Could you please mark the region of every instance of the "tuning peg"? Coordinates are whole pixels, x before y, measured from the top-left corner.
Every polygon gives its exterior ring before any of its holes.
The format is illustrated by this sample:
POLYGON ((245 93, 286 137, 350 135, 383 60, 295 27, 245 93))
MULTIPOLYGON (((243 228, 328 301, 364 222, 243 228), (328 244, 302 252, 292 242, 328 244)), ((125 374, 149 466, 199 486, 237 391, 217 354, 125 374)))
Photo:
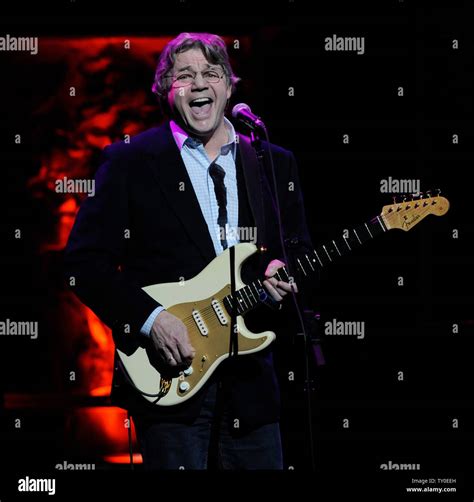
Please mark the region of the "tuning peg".
POLYGON ((441 193, 441 189, 437 188, 439 189, 436 189, 436 196, 439 196, 441 193))
POLYGON ((397 202, 397 198, 396 196, 392 196, 393 202, 394 206, 395 205, 399 202, 397 202))
POLYGON ((426 196, 423 203, 423 207, 425 207, 429 205, 429 202, 428 204, 427 199, 431 199, 431 191, 429 190, 428 189, 425 193, 426 196))

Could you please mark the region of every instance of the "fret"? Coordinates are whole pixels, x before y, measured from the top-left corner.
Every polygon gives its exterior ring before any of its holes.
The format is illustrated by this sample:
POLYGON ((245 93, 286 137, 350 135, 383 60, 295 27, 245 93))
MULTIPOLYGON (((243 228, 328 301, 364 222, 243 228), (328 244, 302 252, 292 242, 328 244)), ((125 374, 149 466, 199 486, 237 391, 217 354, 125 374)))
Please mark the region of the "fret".
POLYGON ((240 303, 237 298, 232 297, 232 298, 234 301, 234 307, 232 309, 237 315, 240 314, 240 310, 239 310, 241 307, 240 303))
POLYGON ((256 297, 259 301, 260 299, 260 293, 255 283, 256 282, 252 282, 250 286, 253 287, 256 293, 256 297))
POLYGON ((227 295, 223 300, 225 308, 226 308, 227 312, 231 315, 233 310, 232 300, 231 295, 227 295))
POLYGON ((263 285, 261 280, 259 278, 256 282, 258 286, 259 290, 259 297, 260 299, 261 291, 266 295, 267 293, 266 289, 263 285))
POLYGON ((243 289, 242 287, 243 294, 244 293, 247 298, 247 299, 249 303, 251 307, 252 305, 252 301, 249 295, 248 294, 246 285, 243 289))
POLYGON ((305 257, 309 264, 313 272, 315 271, 315 270, 307 254, 305 254, 305 257))
POLYGON ((367 221, 367 226, 373 238, 384 233, 385 229, 383 225, 383 222, 378 222, 380 221, 376 218, 371 219, 368 223, 367 221))
POLYGON ((248 308, 245 302, 245 298, 243 298, 241 293, 240 292, 240 290, 239 289, 236 293, 237 298, 239 307, 243 305, 246 310, 248 308), (240 294, 240 298, 238 295, 240 294))
POLYGON ((289 276, 287 272, 286 267, 282 267, 282 268, 278 270, 280 271, 283 277, 284 282, 289 282, 289 276))
POLYGON ((378 215, 376 218, 375 218, 380 225, 383 231, 385 232, 386 230, 385 226, 382 222, 382 221, 378 215))
POLYGON ((354 229, 349 229, 347 237, 343 237, 343 238, 346 243, 346 244, 350 251, 351 251, 359 245, 361 244, 361 242, 358 237, 354 231, 354 229))
POLYGON ((322 268, 324 266, 316 250, 313 250, 322 268))
POLYGON ((362 244, 372 239, 373 237, 366 224, 356 227, 356 229, 357 233, 360 239, 362 244))
POLYGON ((333 241, 339 254, 339 256, 344 256, 350 253, 351 250, 348 244, 348 243, 344 237, 339 237, 334 241, 333 241))
MULTIPOLYGON (((309 269, 307 268, 305 270, 309 275, 311 272, 315 272, 318 267, 318 264, 316 259, 311 256, 311 253, 316 255, 317 258, 317 254, 315 250, 314 249, 309 253, 305 253, 304 255, 300 256, 301 260, 305 261, 308 265, 304 265, 307 267, 309 265, 309 269)), ((320 264, 320 266, 324 266, 321 262, 318 256, 318 260, 320 264)), ((301 266, 303 270, 303 266, 301 262, 301 266)), ((286 282, 289 282, 289 278, 288 276, 288 281, 286 282)))
POLYGON ((324 250, 326 253, 326 254, 331 262, 332 262, 332 259, 327 250, 325 245, 322 246, 324 250))
MULTIPOLYGON (((306 256, 310 262, 311 263, 315 265, 316 267, 318 266, 315 258, 309 258, 309 255, 306 255, 306 256)), ((313 250, 313 253, 316 254, 315 250, 313 250)))
POLYGON ((350 252, 352 250, 350 246, 347 238, 343 236, 343 239, 347 246, 350 252))
POLYGON ((367 223, 364 224, 371 238, 373 238, 373 236, 371 232, 370 231, 369 226, 368 228, 367 223))
POLYGON ((251 285, 247 285, 249 286, 246 286, 248 293, 251 298, 254 307, 255 306, 257 305, 259 301, 259 297, 254 295, 254 293, 251 287, 251 285))
POLYGON ((257 302, 258 304, 258 300, 255 296, 251 288, 251 284, 250 284, 246 286, 245 286, 248 291, 249 297, 252 299, 250 300, 256 304, 257 302))
POLYGON ((335 259, 342 255, 335 241, 334 240, 330 242, 327 242, 323 247, 324 250, 328 256, 331 262, 335 259))
POLYGON ((300 267, 300 268, 303 272, 306 277, 307 275, 307 274, 299 258, 297 258, 297 261, 300 267))
POLYGON ((246 308, 247 309, 252 307, 252 304, 248 295, 246 291, 246 287, 239 289, 239 293, 240 291, 242 296, 243 297, 246 308))
POLYGON ((362 244, 362 242, 359 237, 355 229, 353 229, 354 234, 356 235, 357 239, 359 242, 359 244, 362 244))

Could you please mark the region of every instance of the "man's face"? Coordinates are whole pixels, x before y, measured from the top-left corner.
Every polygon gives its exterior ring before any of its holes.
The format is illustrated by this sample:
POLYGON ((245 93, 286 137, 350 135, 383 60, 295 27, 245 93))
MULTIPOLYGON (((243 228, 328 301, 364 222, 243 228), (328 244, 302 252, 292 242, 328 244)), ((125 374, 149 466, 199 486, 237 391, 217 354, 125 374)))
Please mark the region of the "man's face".
POLYGON ((178 54, 173 69, 169 72, 177 79, 168 92, 168 100, 173 113, 186 131, 197 136, 206 137, 211 136, 222 122, 227 101, 231 95, 231 87, 228 83, 223 70, 220 66, 209 63, 200 49, 189 49, 188 51, 178 54), (210 83, 205 80, 204 76, 211 76, 224 75, 218 82, 210 83), (191 76, 195 76, 194 80, 189 81, 191 76))

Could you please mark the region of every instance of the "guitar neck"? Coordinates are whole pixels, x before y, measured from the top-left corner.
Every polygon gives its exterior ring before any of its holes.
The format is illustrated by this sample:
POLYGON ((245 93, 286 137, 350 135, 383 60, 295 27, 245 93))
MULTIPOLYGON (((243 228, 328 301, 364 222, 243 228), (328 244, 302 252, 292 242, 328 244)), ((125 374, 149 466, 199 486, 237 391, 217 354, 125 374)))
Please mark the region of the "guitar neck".
MULTIPOLYGON (((427 216, 431 214, 442 217, 449 209, 450 203, 446 198, 439 195, 440 190, 434 198, 429 191, 425 198, 421 193, 417 199, 405 200, 384 206, 380 215, 361 225, 343 233, 342 237, 332 240, 313 250, 296 258, 295 268, 298 273, 304 277, 309 277, 317 271, 333 262, 338 258, 347 254, 357 247, 385 232, 392 229, 399 229, 405 231, 409 231, 427 216)), ((266 294, 261 280, 257 280, 236 291, 236 299, 229 295, 224 298, 225 306, 230 313, 236 305, 237 315, 242 315, 254 308, 265 300, 266 294)), ((275 275, 277 279, 292 283, 286 267, 282 267, 275 275)))
MULTIPOLYGON (((362 245, 380 234, 384 233, 387 229, 381 217, 377 216, 368 222, 349 230, 345 231, 342 237, 329 241, 308 253, 296 259, 296 265, 297 272, 305 277, 309 276, 318 270, 330 264, 335 261, 340 257, 348 254, 354 249, 362 245)), ((287 281, 290 279, 286 267, 279 270, 276 275, 278 279, 287 281)))
MULTIPOLYGON (((354 249, 362 245, 366 242, 387 231, 387 228, 381 216, 377 216, 368 222, 344 232, 343 236, 327 242, 319 247, 307 253, 300 256, 296 259, 295 267, 297 272, 306 278, 312 275, 320 269, 330 264, 335 261, 340 257, 348 254, 354 249)), ((266 294, 261 280, 259 279, 243 287, 236 291, 235 301, 230 294, 224 298, 224 302, 228 310, 233 308, 237 304, 237 315, 243 315, 257 306, 264 301, 266 294)), ((290 276, 286 267, 281 267, 274 276, 279 280, 287 282, 291 282, 290 276)))

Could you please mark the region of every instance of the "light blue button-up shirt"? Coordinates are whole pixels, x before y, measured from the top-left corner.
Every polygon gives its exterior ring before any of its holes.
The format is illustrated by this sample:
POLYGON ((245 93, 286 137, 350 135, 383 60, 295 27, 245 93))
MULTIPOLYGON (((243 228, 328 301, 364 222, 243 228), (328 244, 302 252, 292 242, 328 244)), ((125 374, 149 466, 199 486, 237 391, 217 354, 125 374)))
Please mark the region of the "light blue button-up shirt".
MULTIPOLYGON (((218 223, 218 204, 215 194, 213 181, 209 174, 209 169, 211 162, 201 141, 188 135, 175 121, 170 121, 170 125, 173 136, 182 158, 197 198, 217 255, 223 252, 223 248, 221 244, 221 233, 218 223)), ((236 165, 236 151, 237 143, 235 129, 229 120, 224 118, 225 125, 228 132, 228 142, 222 146, 219 155, 214 161, 224 169, 225 173, 224 182, 227 194, 227 209, 228 221, 226 231, 227 242, 229 247, 239 243, 238 220, 238 199, 236 165)), ((149 336, 153 323, 157 316, 165 308, 160 306, 151 313, 141 329, 141 333, 149 336)))

